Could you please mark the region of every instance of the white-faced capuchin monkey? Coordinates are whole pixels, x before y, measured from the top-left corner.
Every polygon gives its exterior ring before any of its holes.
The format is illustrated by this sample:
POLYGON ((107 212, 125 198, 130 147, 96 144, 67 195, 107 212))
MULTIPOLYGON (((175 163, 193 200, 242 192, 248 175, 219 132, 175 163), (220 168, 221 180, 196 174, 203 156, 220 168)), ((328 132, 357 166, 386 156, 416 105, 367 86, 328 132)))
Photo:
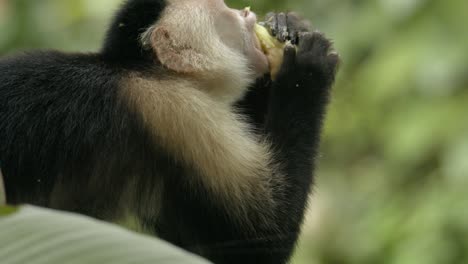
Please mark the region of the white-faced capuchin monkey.
POLYGON ((127 0, 114 18, 101 51, 95 53, 69 54, 53 51, 31 52, 3 58, 0 62, 0 164, 4 177, 7 199, 10 204, 26 203, 84 214, 107 221, 122 222, 130 218, 139 228, 217 263, 242 263, 271 264, 288 262, 296 243, 313 179, 312 174, 320 138, 321 125, 339 60, 330 43, 321 33, 307 31, 306 23, 293 14, 270 14, 268 22, 279 40, 291 40, 297 45, 285 44, 284 60, 274 81, 269 78, 269 63, 254 32, 257 16, 248 10, 232 10, 221 0, 127 0))

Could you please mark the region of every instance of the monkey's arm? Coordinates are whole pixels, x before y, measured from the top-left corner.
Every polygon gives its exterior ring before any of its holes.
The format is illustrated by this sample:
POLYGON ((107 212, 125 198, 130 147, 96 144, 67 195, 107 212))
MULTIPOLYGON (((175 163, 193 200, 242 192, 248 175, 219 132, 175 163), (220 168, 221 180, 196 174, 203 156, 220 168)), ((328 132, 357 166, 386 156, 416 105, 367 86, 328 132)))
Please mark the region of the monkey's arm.
MULTIPOLYGON (((286 46, 284 61, 276 81, 269 83, 269 88, 251 91, 246 98, 251 102, 251 117, 256 118, 257 125, 262 122, 263 131, 272 144, 276 161, 281 166, 279 172, 271 175, 274 180, 278 178, 281 183, 280 191, 276 191, 273 198, 276 205, 274 217, 268 225, 256 224, 256 234, 244 233, 242 240, 219 248, 221 253, 230 252, 236 256, 225 263, 286 263, 291 256, 298 237, 313 179, 314 159, 318 151, 322 123, 339 60, 338 55, 332 51, 331 42, 319 33, 304 33, 299 36, 298 52, 292 45, 286 46), (268 97, 264 97, 265 91, 269 93, 268 97)), ((265 85, 260 80, 257 85, 265 85)))
POLYGON ((313 178, 314 159, 318 151, 323 118, 329 98, 330 89, 334 81, 339 59, 338 55, 331 50, 331 42, 319 33, 303 33, 299 38, 299 47, 297 53, 294 47, 288 45, 285 49, 285 58, 277 80, 273 85, 270 97, 269 108, 266 123, 266 132, 270 137, 277 152, 276 154, 284 167, 286 178, 284 199, 282 203, 280 226, 284 226, 285 235, 288 246, 293 247, 299 232, 313 178), (296 234, 296 237, 291 237, 291 234, 296 234))

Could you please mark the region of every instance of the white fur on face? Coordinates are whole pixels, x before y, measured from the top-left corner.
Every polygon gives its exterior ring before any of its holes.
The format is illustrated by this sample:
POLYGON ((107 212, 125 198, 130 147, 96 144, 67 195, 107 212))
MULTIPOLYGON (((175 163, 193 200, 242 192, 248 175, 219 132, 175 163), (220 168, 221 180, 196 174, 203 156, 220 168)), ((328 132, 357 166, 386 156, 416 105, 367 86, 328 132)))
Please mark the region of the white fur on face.
POLYGON ((207 90, 221 100, 231 103, 239 99, 245 92, 247 88, 255 79, 268 71, 268 62, 265 56, 256 45, 255 35, 253 30, 256 18, 252 12, 246 18, 241 11, 228 8, 222 0, 168 0, 168 5, 162 15, 160 20, 142 35, 142 40, 145 46, 151 45, 152 33, 159 27, 164 27, 170 34, 173 41, 181 49, 194 49, 204 60, 194 62, 202 70, 196 73, 194 77, 198 78, 206 83, 207 90))
POLYGON ((262 51, 254 30, 254 27, 257 21, 257 17, 253 12, 233 9, 226 7, 220 9, 215 14, 215 26, 218 34, 221 38, 221 41, 228 46, 243 53, 249 62, 249 66, 257 77, 262 75, 268 72, 268 59, 262 51))

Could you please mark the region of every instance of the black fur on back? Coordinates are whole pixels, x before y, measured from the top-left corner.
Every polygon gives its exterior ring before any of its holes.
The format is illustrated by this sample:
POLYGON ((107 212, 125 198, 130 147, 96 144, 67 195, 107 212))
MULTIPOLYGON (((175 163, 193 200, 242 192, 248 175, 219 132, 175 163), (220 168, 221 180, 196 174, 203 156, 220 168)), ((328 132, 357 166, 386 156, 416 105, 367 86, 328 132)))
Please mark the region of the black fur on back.
MULTIPOLYGON (((78 211, 85 214, 99 216, 106 219, 106 194, 101 192, 102 197, 92 197, 84 198, 86 187, 82 185, 89 180, 84 175, 91 177, 94 169, 103 170, 101 175, 114 175, 116 179, 125 179, 121 175, 129 174, 127 167, 142 167, 134 164, 128 165, 129 161, 144 160, 140 150, 147 143, 138 122, 138 115, 130 112, 119 97, 119 88, 122 77, 131 70, 145 74, 158 72, 158 63, 150 51, 144 51, 140 43, 140 34, 157 21, 166 5, 165 0, 128 0, 122 6, 110 26, 102 51, 98 53, 78 54, 67 54, 55 51, 38 51, 9 56, 0 59, 0 166, 5 177, 8 201, 13 204, 25 202, 49 207, 52 201, 47 200, 53 191, 53 187, 66 175, 67 181, 81 183, 83 189, 67 195, 73 199, 63 204, 76 204, 76 208, 62 208, 71 211, 78 211), (99 208, 88 208, 78 200, 103 201, 99 208)), ((118 190, 112 190, 109 195, 117 195, 111 199, 118 199, 118 190)))
POLYGON ((109 28, 103 48, 101 53, 106 60, 120 64, 139 63, 150 60, 154 57, 150 51, 143 49, 140 40, 140 35, 146 31, 149 27, 158 21, 162 12, 167 5, 165 0, 128 0, 123 5, 114 18, 109 28))
POLYGON ((121 115, 123 111, 116 109, 117 95, 117 72, 105 67, 96 55, 68 55, 57 52, 34 52, 0 60, 0 157, 7 187, 7 196, 10 203, 25 202, 47 206, 47 199, 58 176, 70 171, 76 164, 89 158, 94 151, 107 144, 105 140, 123 138, 126 130, 119 130, 113 123, 117 115, 121 115))

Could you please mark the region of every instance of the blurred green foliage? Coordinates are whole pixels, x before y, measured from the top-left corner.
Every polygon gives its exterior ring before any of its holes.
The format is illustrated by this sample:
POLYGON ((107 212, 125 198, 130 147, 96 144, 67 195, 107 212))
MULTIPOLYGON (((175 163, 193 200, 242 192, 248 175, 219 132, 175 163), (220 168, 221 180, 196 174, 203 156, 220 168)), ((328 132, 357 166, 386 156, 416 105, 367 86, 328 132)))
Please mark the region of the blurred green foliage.
MULTIPOLYGON (((318 178, 301 242, 293 263, 301 264, 320 263, 333 264, 398 263, 451 264, 468 263, 468 29, 468 0, 439 1, 435 0, 296 0, 282 1, 254 0, 225 1, 237 8, 249 6, 260 14, 270 10, 296 10, 312 21, 314 26, 333 39, 343 61, 327 119, 318 171, 318 178)), ((93 51, 98 49, 111 14, 117 9, 119 0, 0 0, 0 54, 32 48, 50 48, 71 51, 93 51)))

